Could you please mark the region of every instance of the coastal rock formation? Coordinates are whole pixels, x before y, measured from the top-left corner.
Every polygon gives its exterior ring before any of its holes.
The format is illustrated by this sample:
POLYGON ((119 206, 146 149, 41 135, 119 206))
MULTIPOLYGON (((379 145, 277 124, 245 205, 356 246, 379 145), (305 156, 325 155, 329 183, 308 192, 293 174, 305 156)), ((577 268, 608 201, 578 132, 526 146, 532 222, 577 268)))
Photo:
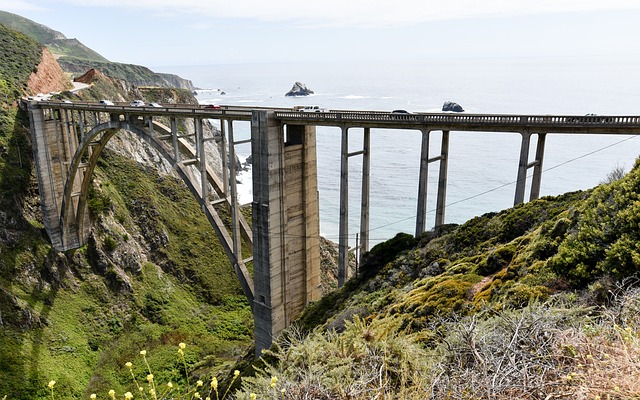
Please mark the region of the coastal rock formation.
POLYGON ((53 91, 61 91, 69 89, 71 87, 71 83, 69 79, 64 73, 49 50, 45 48, 42 52, 41 62, 30 76, 28 82, 28 88, 31 93, 47 93, 53 91))
POLYGON ((295 82, 295 83, 290 91, 285 94, 285 96, 307 96, 311 94, 314 94, 314 92, 306 87, 306 85, 299 82, 295 82))
POLYGON ((454 102, 448 101, 447 101, 443 104, 442 111, 462 112, 465 110, 458 104, 454 102))

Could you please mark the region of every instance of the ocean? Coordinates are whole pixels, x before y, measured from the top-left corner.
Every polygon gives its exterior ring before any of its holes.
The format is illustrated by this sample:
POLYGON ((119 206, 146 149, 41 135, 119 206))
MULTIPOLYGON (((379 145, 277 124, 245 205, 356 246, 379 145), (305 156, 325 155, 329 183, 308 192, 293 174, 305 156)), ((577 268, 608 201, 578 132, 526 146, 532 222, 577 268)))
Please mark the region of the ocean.
MULTIPOLYGON (((640 114, 640 62, 631 58, 603 59, 596 57, 566 58, 557 57, 522 59, 452 59, 402 63, 398 62, 349 64, 333 63, 283 63, 164 67, 161 72, 175 73, 194 82, 199 102, 227 105, 290 107, 298 105, 317 105, 331 109, 388 111, 402 109, 412 112, 439 112, 445 101, 457 102, 468 112, 505 114, 636 115, 640 114), (306 97, 284 97, 297 80, 316 93, 306 97)), ((464 132, 451 132, 446 214, 446 223, 462 223, 475 216, 512 207, 521 138, 519 134, 464 132)), ((371 133, 371 245, 392 237, 399 232, 414 233, 421 137, 419 131, 374 129, 371 133)), ((631 169, 640 150, 638 137, 617 135, 553 135, 547 136, 540 196, 555 195, 596 186, 615 168, 631 169)), ((317 136, 321 234, 331 240, 338 241, 340 154, 340 129, 317 127, 317 136)), ((360 177, 361 157, 351 157, 349 161, 349 218, 350 245, 355 246, 355 235, 359 230, 360 177)), ((438 163, 430 165, 427 225, 433 227, 437 185, 438 163)), ((251 176, 249 170, 240 176, 240 201, 251 202, 251 176)), ((362 129, 350 129, 350 152, 362 149, 362 129)), ((250 123, 233 123, 236 140, 250 137, 250 123)), ((431 156, 440 153, 440 132, 431 132, 431 156)), ((238 157, 244 158, 250 154, 250 144, 237 147, 238 157)), ((531 146, 531 161, 535 150, 535 139, 531 146)))

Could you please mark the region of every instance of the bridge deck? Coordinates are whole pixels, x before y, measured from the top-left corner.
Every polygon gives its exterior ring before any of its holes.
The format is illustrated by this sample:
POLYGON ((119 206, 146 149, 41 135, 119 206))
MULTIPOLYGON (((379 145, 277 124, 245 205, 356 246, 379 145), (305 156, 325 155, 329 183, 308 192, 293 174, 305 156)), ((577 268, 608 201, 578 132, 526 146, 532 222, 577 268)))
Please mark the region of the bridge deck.
POLYGON ((216 108, 187 104, 174 104, 161 107, 136 107, 125 104, 119 104, 112 106, 101 105, 94 103, 68 103, 48 101, 39 102, 42 107, 81 110, 110 113, 132 113, 142 115, 206 118, 250 121, 254 110, 273 110, 277 119, 284 124, 309 125, 321 126, 429 130, 495 132, 521 132, 525 131, 551 133, 595 134, 640 134, 640 115, 632 116, 588 115, 515 115, 505 114, 427 113, 400 114, 380 111, 331 110, 327 112, 310 113, 284 108, 245 107, 237 106, 223 106, 216 108))

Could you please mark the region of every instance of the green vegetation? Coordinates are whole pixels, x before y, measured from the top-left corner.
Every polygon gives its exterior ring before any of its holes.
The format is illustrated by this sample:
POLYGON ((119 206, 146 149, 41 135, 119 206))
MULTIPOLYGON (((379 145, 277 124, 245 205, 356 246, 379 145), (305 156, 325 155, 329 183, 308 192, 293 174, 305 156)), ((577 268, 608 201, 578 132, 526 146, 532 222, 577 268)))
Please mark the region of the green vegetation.
POLYGON ((6 103, 14 100, 26 94, 26 83, 30 74, 35 70, 40 61, 42 53, 42 46, 32 39, 24 35, 14 31, 1 24, 0 25, 0 93, 1 99, 5 104, 3 109, 6 109, 6 103))
MULTIPOLYGON (((51 248, 42 221, 26 113, 11 104, 16 98, 25 94, 27 78, 40 61, 42 45, 0 24, 0 51, 4 52, 0 62, 0 168, 0 342, 0 399, 41 399, 52 398, 46 383, 54 379, 56 399, 87 398, 91 392, 106 394, 111 388, 121 393, 130 389, 130 377, 124 363, 134 359, 142 348, 149 350, 148 360, 159 378, 168 378, 178 384, 184 381, 185 366, 194 376, 222 374, 251 345, 253 326, 251 311, 228 260, 198 205, 181 182, 106 151, 94 175, 95 181, 88 200, 93 227, 89 243, 82 248, 60 253, 51 248), (190 343, 182 368, 175 365, 175 349, 179 342, 190 343)), ((109 86, 107 79, 86 93, 99 99, 112 92, 124 97, 132 95, 109 86)), ((187 91, 164 91, 157 96, 185 98, 187 91)))
POLYGON ((0 11, 0 23, 13 30, 21 33, 47 46, 53 54, 67 56, 82 59, 97 61, 108 61, 96 52, 85 46, 76 39, 68 39, 61 33, 51 29, 41 24, 36 23, 24 17, 4 11, 0 11))
MULTIPOLYGON (((156 382, 170 382, 181 388, 226 376, 231 398, 242 399, 288 399, 427 398, 448 399, 577 398, 623 399, 640 397, 638 362, 640 358, 640 292, 637 275, 640 264, 640 162, 625 177, 618 171, 593 190, 546 198, 474 218, 460 226, 448 225, 415 238, 404 233, 371 249, 360 268, 359 275, 310 306, 254 367, 245 362, 241 379, 231 375, 232 364, 251 351, 252 313, 213 231, 182 182, 107 150, 101 156, 88 202, 93 224, 88 245, 62 254, 51 249, 43 229, 35 185, 26 115, 8 104, 26 91, 25 80, 39 61, 40 45, 0 24, 0 39, 5 56, 0 63, 0 91, 6 101, 0 106, 0 282, 0 398, 35 399, 57 398, 88 398, 92 392, 106 399, 110 390, 123 394, 135 390, 151 371, 156 382), (144 363, 126 364, 139 359, 140 350, 145 350, 144 363)), ((188 92, 150 89, 126 92, 104 78, 83 94, 87 98, 143 96, 151 101, 169 102, 186 99, 188 92)))
POLYGON ((640 393, 636 363, 640 354, 640 334, 638 330, 640 293, 638 281, 640 225, 636 208, 640 191, 640 162, 631 172, 593 190, 544 198, 500 212, 479 216, 460 226, 446 226, 421 236, 417 241, 404 234, 373 248, 365 257, 360 276, 306 309, 301 318, 266 355, 255 377, 243 379, 239 400, 253 392, 265 398, 276 398, 267 381, 277 375, 279 387, 286 389, 286 398, 342 399, 380 396, 384 398, 483 398, 500 399, 523 398, 537 392, 536 398, 636 398, 640 393))

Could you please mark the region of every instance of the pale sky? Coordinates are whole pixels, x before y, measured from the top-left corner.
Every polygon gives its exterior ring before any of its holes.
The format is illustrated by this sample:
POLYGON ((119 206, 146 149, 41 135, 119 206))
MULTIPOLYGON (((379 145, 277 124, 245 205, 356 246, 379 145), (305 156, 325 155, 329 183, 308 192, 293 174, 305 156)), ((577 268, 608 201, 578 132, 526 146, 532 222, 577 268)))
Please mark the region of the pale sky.
POLYGON ((0 10, 12 12, 59 31, 69 38, 75 38, 112 61, 144 65, 153 68, 168 66, 301 61, 373 61, 394 59, 423 60, 438 58, 603 56, 629 56, 640 60, 640 0, 319 0, 315 1, 291 0, 0 0, 0 10))

